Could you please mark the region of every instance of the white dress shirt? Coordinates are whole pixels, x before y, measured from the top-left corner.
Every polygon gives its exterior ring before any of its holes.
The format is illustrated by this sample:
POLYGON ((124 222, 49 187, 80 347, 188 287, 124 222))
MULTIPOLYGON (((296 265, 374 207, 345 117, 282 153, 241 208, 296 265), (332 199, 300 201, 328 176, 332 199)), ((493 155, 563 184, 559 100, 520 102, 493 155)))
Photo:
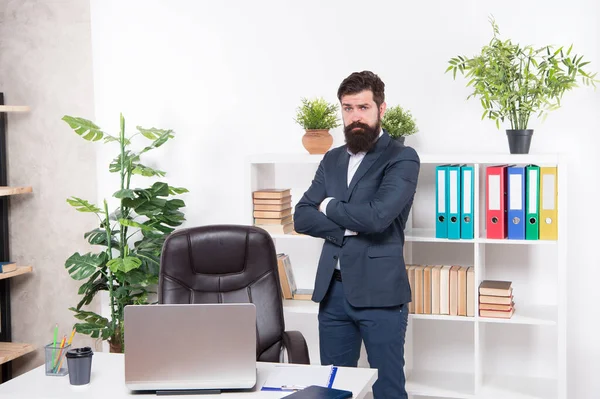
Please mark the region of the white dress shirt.
MULTIPOLYGON (((347 174, 347 185, 348 187, 354 175, 358 169, 362 161, 366 154, 366 152, 359 152, 355 154, 347 150, 348 154, 350 155, 347 174)), ((320 205, 319 210, 326 215, 326 209, 329 202, 334 197, 329 197, 324 199, 320 205)), ((357 235, 359 233, 346 229, 344 235, 347 236, 357 235)), ((339 258, 336 265, 336 269, 340 269, 340 261, 339 258)), ((380 130, 380 133, 377 139, 378 140, 381 136, 383 134, 383 130, 380 130)))

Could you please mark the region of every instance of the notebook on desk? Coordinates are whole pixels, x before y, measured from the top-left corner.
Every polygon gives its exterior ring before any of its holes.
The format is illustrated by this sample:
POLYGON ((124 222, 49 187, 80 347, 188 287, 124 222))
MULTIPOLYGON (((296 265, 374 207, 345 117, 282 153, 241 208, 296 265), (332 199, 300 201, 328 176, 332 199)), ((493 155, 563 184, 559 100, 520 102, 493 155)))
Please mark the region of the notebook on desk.
POLYGON ((131 391, 155 391, 159 393, 180 392, 185 390, 212 391, 253 388, 256 384, 256 309, 254 304, 245 303, 241 304, 186 304, 130 305, 124 308, 125 344, 125 384, 131 391))
POLYGON ((353 393, 350 391, 323 387, 321 386, 310 386, 286 396, 283 398, 296 399, 347 399, 353 397, 353 393))

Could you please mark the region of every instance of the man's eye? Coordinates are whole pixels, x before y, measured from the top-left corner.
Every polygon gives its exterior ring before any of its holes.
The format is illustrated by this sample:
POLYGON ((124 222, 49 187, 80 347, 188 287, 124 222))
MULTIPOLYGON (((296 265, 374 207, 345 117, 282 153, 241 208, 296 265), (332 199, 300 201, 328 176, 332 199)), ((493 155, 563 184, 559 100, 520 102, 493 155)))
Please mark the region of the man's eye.
POLYGON ((350 107, 346 107, 343 109, 347 112, 351 111, 352 108, 350 107))

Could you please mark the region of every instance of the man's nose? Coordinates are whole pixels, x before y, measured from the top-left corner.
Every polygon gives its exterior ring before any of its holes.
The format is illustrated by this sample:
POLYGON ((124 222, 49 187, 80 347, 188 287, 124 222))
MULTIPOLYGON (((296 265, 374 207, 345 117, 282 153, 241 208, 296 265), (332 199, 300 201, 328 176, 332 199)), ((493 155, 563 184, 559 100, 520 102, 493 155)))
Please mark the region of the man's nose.
POLYGON ((357 122, 361 121, 362 117, 362 115, 358 112, 353 112, 351 118, 352 118, 352 122, 357 122))

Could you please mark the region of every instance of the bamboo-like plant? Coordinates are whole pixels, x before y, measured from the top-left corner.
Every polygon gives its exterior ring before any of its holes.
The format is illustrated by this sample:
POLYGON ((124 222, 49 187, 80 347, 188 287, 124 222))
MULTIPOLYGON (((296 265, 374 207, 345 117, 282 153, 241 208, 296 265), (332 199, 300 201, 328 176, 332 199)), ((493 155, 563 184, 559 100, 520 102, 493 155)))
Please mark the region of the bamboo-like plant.
POLYGON ((494 121, 498 130, 501 123, 508 119, 512 130, 524 130, 528 128, 531 115, 536 114, 544 120, 549 112, 557 109, 565 92, 572 90, 580 80, 584 85, 596 86, 596 73, 591 73, 585 70, 590 61, 583 61, 583 55, 571 55, 573 45, 566 49, 548 45, 536 48, 530 45, 524 46, 500 39, 498 26, 492 16, 490 20, 493 31, 493 37, 488 45, 483 46, 479 55, 473 57, 457 56, 450 59, 446 72, 452 72, 454 80, 458 71, 468 79, 467 86, 473 87, 473 92, 467 98, 479 97, 483 110, 481 119, 489 118, 494 121))
POLYGON ((131 180, 134 175, 155 178, 164 177, 167 173, 141 164, 142 155, 161 146, 174 136, 173 131, 153 128, 148 129, 137 126, 137 132, 130 137, 125 135, 125 118, 120 115, 120 134, 116 137, 105 133, 91 121, 79 117, 65 116, 61 118, 83 139, 92 142, 103 140, 105 144, 118 143, 119 153, 109 165, 109 172, 120 174, 120 186, 112 195, 118 202, 118 206, 110 213, 106 199, 98 206, 82 198, 70 197, 66 201, 79 212, 96 214, 100 226, 84 234, 89 243, 100 248, 98 252, 85 254, 75 253, 67 259, 65 266, 72 279, 83 281, 78 293, 83 296, 77 306, 69 308, 81 322, 75 324, 76 332, 109 341, 111 351, 120 352, 124 351, 123 333, 124 307, 131 304, 147 304, 151 287, 157 284, 162 246, 166 236, 185 221, 184 214, 179 210, 186 206, 183 200, 168 197, 187 192, 185 188, 170 187, 167 183, 158 181, 146 188, 131 188, 131 180), (109 291, 110 319, 84 309, 100 291, 109 291), (131 139, 139 134, 151 142, 139 151, 131 150, 131 139))

